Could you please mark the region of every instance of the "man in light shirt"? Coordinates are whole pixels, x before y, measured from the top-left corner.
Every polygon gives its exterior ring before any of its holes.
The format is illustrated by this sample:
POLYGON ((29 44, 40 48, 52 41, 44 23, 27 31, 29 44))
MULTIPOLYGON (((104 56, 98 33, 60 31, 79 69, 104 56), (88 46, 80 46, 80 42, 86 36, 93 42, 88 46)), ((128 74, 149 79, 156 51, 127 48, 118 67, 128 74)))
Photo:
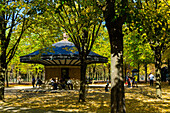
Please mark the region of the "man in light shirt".
POLYGON ((150 82, 150 86, 153 86, 153 82, 154 76, 151 72, 149 76, 150 82))

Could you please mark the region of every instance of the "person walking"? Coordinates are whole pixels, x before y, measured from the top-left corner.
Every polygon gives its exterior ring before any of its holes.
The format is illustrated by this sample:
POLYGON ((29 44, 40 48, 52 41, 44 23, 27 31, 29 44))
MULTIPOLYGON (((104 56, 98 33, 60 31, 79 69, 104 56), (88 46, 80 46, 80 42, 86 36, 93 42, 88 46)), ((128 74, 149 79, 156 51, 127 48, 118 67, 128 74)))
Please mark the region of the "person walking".
POLYGON ((34 89, 35 81, 35 77, 33 75, 32 80, 32 85, 34 89))
POLYGON ((150 73, 149 78, 150 82, 150 86, 153 86, 153 82, 154 76, 152 73, 150 73))

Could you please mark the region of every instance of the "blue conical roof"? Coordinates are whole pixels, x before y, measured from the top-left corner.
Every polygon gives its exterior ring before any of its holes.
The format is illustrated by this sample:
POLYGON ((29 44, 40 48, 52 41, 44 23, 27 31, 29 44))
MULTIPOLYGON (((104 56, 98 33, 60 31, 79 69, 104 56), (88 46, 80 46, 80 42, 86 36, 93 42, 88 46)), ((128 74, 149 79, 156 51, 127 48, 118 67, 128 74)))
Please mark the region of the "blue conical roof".
MULTIPOLYGON (((74 44, 73 43, 68 41, 69 40, 63 40, 58 42, 54 44, 53 43, 51 47, 43 48, 45 49, 38 50, 34 52, 24 56, 21 56, 20 59, 21 62, 30 63, 41 63, 45 65, 55 65, 57 64, 55 60, 64 60, 68 59, 67 60, 71 60, 71 62, 73 62, 72 60, 77 60, 78 63, 79 57, 79 53, 76 48, 74 44), (32 58, 39 55, 40 57, 40 58, 35 60, 35 59, 32 58), (49 61, 49 60, 51 60, 54 62, 50 64, 49 61), (48 64, 46 61, 44 60, 48 60, 48 64)), ((97 54, 91 51, 87 57, 88 61, 88 63, 105 63, 109 60, 107 58, 97 54)), ((66 61, 65 62, 64 66, 65 65, 72 64, 70 63, 66 63, 66 61)))

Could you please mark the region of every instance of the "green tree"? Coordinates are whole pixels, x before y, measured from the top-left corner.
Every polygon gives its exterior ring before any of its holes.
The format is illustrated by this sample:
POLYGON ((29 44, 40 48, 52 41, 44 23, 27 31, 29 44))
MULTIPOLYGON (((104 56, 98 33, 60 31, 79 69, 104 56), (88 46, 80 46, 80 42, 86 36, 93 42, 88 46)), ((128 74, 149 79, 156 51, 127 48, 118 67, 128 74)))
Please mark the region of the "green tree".
POLYGON ((141 35, 141 40, 143 40, 143 43, 149 43, 152 50, 153 50, 155 59, 156 77, 156 93, 158 98, 160 98, 162 97, 161 88, 161 72, 162 58, 161 58, 165 48, 167 48, 168 44, 170 41, 169 37, 170 33, 169 28, 169 16, 168 11, 169 13, 169 7, 168 2, 155 0, 156 1, 146 1, 143 3, 138 5, 136 9, 134 7, 131 11, 131 13, 136 13, 133 15, 135 15, 132 20, 133 21, 136 28, 141 35))
POLYGON ((109 59, 108 63, 110 63, 110 46, 108 33, 106 28, 103 26, 103 29, 100 29, 98 38, 95 40, 92 50, 93 51, 97 53, 101 53, 99 54, 101 55, 108 58, 109 59))
MULTIPOLYGON (((107 30, 104 26, 103 29, 100 29, 98 38, 95 40, 92 50, 93 51, 100 54, 101 55, 108 58, 108 63, 102 64, 103 65, 99 64, 99 65, 103 67, 102 70, 103 68, 102 72, 103 72, 104 79, 105 81, 107 77, 108 78, 110 79, 110 75, 109 74, 110 68, 108 68, 108 65, 111 63, 110 58, 110 48, 109 37, 107 31, 107 30), (108 71, 108 74, 104 73, 106 72, 106 67, 108 71), (109 76, 106 76, 107 75, 109 76)), ((96 63, 95 65, 97 65, 96 63)))
MULTIPOLYGON (((9 64, 9 66, 14 65, 20 69, 21 69, 22 72, 29 73, 26 71, 31 71, 31 68, 35 69, 34 68, 34 67, 37 68, 38 71, 42 69, 43 67, 43 65, 35 65, 23 63, 20 63, 20 56, 23 56, 29 53, 33 52, 37 50, 42 49, 48 46, 51 46, 54 42, 58 40, 60 38, 58 38, 51 36, 51 34, 50 30, 46 29, 40 28, 38 24, 36 27, 35 25, 33 29, 32 27, 26 30, 24 34, 25 34, 21 40, 18 46, 18 48, 15 54, 15 55, 9 64)), ((15 37, 15 35, 17 36, 16 32, 12 37, 11 40, 15 37)), ((9 47, 11 47, 14 45, 11 43, 10 42, 9 47)), ((14 38, 13 40, 15 40, 14 38)))
MULTIPOLYGON (((126 26, 124 30, 125 32, 126 30, 124 38, 124 61, 126 58, 126 62, 130 62, 128 63, 133 67, 138 67, 138 71, 139 69, 139 65, 145 65, 146 68, 147 64, 155 62, 154 61, 154 56, 153 52, 150 47, 149 43, 143 43, 143 41, 139 39, 140 34, 135 30, 131 32, 130 32, 128 27, 126 26)), ((144 70, 146 70, 145 75, 145 80, 147 80, 147 69, 144 70)))
MULTIPOLYGON (((102 76, 104 79, 105 81, 108 77, 110 80, 110 76, 109 74, 110 68, 108 68, 108 66, 110 63, 110 48, 109 37, 107 31, 107 30, 104 26, 103 29, 100 29, 98 38, 95 40, 92 50, 93 51, 96 53, 98 53, 103 56, 108 58, 108 63, 102 64, 103 65, 99 64, 95 64, 95 65, 99 65, 101 68, 101 66, 103 67, 102 70, 103 74, 102 75, 104 76, 102 76), (108 72, 107 74, 105 73, 108 72)), ((94 66, 93 66, 93 67, 97 68, 94 66)))
POLYGON ((43 14, 44 17, 48 20, 50 19, 54 21, 53 28, 56 28, 56 25, 62 32, 66 32, 71 40, 75 45, 79 53, 79 55, 81 63, 81 81, 80 86, 79 101, 85 101, 85 83, 86 79, 85 76, 86 72, 87 62, 86 63, 87 56, 91 50, 95 40, 98 36, 98 34, 102 21, 102 17, 100 11, 98 10, 97 9, 96 5, 91 1, 81 0, 83 1, 74 1, 60 0, 62 1, 58 1, 43 3, 46 5, 42 6, 39 6, 46 10, 43 14))
POLYGON ((125 107, 124 87, 123 74, 123 36, 122 27, 124 23, 126 20, 128 10, 128 0, 120 0, 116 1, 112 0, 107 0, 105 1, 101 1, 97 2, 98 6, 100 7, 103 12, 104 17, 109 36, 111 49, 111 111, 112 113, 117 112, 126 112, 125 107))
POLYGON ((14 56, 18 47, 19 43, 23 36, 24 32, 28 28, 29 28, 32 23, 33 23, 32 18, 31 16, 27 15, 30 11, 30 9, 33 4, 28 1, 11 1, 1 0, 0 3, 1 10, 0 11, 0 33, 1 53, 0 55, 1 59, 0 64, 1 62, 0 75, 0 100, 3 100, 4 98, 4 84, 5 78, 4 78, 7 67, 7 66, 11 60, 14 56), (17 32, 18 35, 16 36, 12 39, 10 38, 17 32), (9 43, 13 43, 13 45, 10 49, 9 43), (15 33, 14 31, 15 29, 15 33))
POLYGON ((170 43, 168 43, 167 47, 164 52, 162 59, 166 61, 168 64, 168 73, 169 77, 168 75, 169 86, 170 84, 170 43))

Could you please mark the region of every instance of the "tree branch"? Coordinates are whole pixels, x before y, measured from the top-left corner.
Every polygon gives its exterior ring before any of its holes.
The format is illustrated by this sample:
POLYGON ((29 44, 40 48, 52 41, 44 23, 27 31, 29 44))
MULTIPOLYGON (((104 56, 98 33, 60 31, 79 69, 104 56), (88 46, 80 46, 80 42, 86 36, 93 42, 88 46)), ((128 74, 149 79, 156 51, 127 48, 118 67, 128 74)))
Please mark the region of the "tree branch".
POLYGON ((8 64, 11 60, 15 54, 16 51, 18 47, 20 41, 23 33, 24 33, 25 29, 24 30, 25 22, 25 16, 24 18, 22 28, 21 33, 17 41, 13 47, 14 48, 10 49, 7 55, 7 58, 9 56, 7 63, 8 64))
MULTIPOLYGON (((102 24, 102 21, 100 21, 100 23, 97 29, 95 37, 93 33, 92 41, 90 46, 89 51, 90 52, 94 43, 94 42, 98 36, 98 33, 102 24)), ((95 27, 93 30, 94 32, 95 27)))
POLYGON ((79 18, 80 15, 76 7, 75 3, 74 1, 73 6, 75 9, 78 16, 79 18))
POLYGON ((13 30, 15 19, 14 20, 15 13, 13 11, 12 18, 11 27, 7 37, 6 48, 6 50, 9 44, 11 35, 13 30))
MULTIPOLYGON (((76 24, 76 28, 79 35, 78 25, 76 23, 77 23, 75 19, 76 18, 76 14, 74 14, 75 18, 73 18, 75 24, 76 24)), ((72 6, 71 7, 72 12, 74 12, 72 6)), ((76 9, 77 15, 78 13, 76 9)), ((78 16, 79 18, 79 15, 78 16)))
POLYGON ((170 6, 166 0, 163 0, 169 8, 170 8, 170 6))

